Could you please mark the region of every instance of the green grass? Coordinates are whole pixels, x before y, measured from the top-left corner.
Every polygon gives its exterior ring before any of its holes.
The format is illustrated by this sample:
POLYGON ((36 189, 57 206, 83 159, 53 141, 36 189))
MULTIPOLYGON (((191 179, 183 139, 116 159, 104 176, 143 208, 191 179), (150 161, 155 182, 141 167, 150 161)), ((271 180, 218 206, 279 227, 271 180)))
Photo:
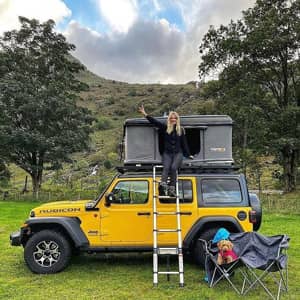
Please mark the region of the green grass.
MULTIPOLYGON (((178 288, 178 276, 172 277, 169 283, 164 276, 159 278, 159 288, 152 288, 152 254, 124 254, 120 255, 112 254, 83 255, 73 258, 68 268, 60 273, 52 275, 37 275, 30 272, 23 261, 23 249, 19 247, 11 247, 8 239, 10 232, 17 230, 22 223, 28 216, 30 209, 38 205, 38 202, 8 202, 0 201, 0 299, 40 299, 45 297, 49 299, 168 299, 222 299, 242 299, 223 282, 211 290, 203 280, 205 272, 189 262, 185 262, 185 288, 178 288)), ((289 252, 289 294, 283 294, 282 299, 299 299, 300 290, 298 282, 300 275, 300 240, 299 215, 293 214, 285 214, 265 213, 262 226, 260 232, 267 235, 285 233, 291 236, 291 242, 289 252)), ((265 292, 261 289, 256 289, 244 298, 249 299, 267 299, 265 292)))

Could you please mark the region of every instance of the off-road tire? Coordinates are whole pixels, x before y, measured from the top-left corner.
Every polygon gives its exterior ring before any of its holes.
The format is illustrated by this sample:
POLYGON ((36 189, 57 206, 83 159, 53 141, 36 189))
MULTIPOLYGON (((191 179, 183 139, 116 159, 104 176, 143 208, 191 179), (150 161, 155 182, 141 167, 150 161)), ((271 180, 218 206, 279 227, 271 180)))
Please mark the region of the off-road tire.
POLYGON ((213 227, 207 230, 200 234, 196 240, 195 239, 193 250, 193 257, 196 264, 203 268, 205 267, 205 254, 203 248, 203 247, 200 241, 198 241, 198 238, 201 239, 208 241, 213 239, 214 236, 218 229, 213 227))
POLYGON ((27 265, 32 272, 40 274, 47 274, 56 273, 62 271, 67 266, 71 256, 72 251, 71 246, 68 240, 64 235, 59 232, 52 230, 43 230, 34 234, 28 241, 25 246, 24 253, 24 258, 27 265))
POLYGON ((256 223, 253 224, 253 231, 258 231, 261 225, 262 219, 262 209, 260 201, 257 195, 252 193, 250 195, 250 204, 252 208, 256 213, 256 223))

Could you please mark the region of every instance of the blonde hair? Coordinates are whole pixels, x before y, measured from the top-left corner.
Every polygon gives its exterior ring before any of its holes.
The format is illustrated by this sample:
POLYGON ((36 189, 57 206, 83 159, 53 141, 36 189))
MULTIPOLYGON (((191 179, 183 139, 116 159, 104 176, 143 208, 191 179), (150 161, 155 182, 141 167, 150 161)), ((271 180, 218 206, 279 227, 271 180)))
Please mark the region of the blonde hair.
POLYGON ((175 115, 177 119, 176 126, 176 131, 178 136, 181 136, 182 132, 180 122, 180 118, 177 112, 173 111, 171 111, 168 116, 167 123, 167 133, 170 134, 171 134, 173 130, 173 126, 170 121, 171 116, 174 115, 175 115))

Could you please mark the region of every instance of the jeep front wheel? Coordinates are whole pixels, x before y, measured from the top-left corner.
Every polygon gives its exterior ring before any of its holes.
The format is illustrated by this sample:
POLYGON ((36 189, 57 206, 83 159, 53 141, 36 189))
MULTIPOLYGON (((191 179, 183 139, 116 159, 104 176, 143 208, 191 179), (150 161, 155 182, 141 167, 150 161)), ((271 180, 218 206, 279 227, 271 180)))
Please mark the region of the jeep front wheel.
POLYGON ((69 241, 60 233, 55 231, 49 230, 42 230, 42 231, 35 233, 28 241, 25 246, 24 253, 24 258, 27 265, 32 272, 40 274, 47 274, 59 272, 63 270, 67 265, 70 259, 71 255, 71 247, 69 241))

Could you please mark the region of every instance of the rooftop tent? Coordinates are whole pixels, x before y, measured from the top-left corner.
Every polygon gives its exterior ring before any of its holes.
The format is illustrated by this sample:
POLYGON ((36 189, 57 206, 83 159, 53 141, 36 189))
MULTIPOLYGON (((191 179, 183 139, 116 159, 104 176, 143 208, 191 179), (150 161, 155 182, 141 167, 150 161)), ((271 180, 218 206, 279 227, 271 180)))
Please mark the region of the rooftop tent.
MULTIPOLYGON (((232 129, 233 121, 229 116, 223 115, 192 115, 188 116, 181 116, 181 124, 185 129, 187 140, 191 154, 194 156, 194 160, 184 159, 183 164, 194 165, 211 164, 227 164, 231 165, 233 163, 232 154, 232 129)), ((124 165, 147 164, 160 164, 162 159, 161 155, 163 143, 158 130, 144 118, 126 119, 124 126, 124 136, 125 152, 124 165)), ((158 120, 166 123, 168 117, 157 117, 158 120)))

